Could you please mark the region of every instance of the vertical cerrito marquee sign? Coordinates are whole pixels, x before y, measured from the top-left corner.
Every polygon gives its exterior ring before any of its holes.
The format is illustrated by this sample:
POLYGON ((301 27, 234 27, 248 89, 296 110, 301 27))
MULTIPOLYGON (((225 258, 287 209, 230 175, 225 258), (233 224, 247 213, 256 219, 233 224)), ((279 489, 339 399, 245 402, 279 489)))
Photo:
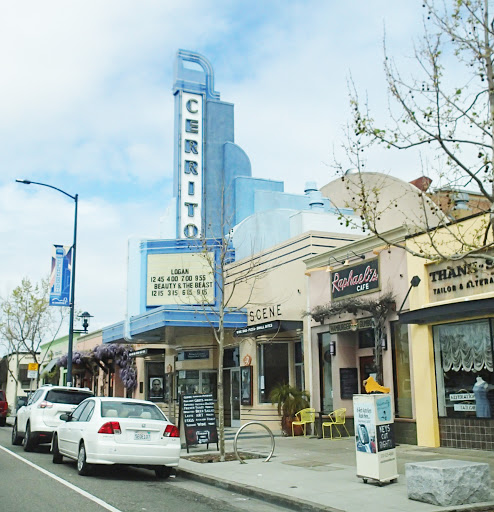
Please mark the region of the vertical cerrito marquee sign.
POLYGON ((180 175, 179 212, 180 220, 178 236, 182 238, 199 238, 202 234, 202 202, 203 180, 203 95, 181 92, 181 117, 179 143, 180 149, 180 175))
POLYGON ((70 303, 71 271, 71 260, 72 250, 71 246, 53 245, 52 260, 50 278, 50 291, 49 306, 63 306, 68 307, 70 303))

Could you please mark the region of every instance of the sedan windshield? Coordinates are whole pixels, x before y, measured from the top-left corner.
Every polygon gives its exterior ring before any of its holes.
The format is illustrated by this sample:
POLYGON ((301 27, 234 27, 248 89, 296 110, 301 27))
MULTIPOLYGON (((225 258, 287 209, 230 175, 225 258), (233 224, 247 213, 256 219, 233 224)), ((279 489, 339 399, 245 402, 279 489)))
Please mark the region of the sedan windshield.
POLYGON ((157 406, 151 404, 124 402, 117 402, 105 401, 101 403, 101 413, 102 417, 129 418, 154 419, 155 420, 166 420, 165 416, 157 406))

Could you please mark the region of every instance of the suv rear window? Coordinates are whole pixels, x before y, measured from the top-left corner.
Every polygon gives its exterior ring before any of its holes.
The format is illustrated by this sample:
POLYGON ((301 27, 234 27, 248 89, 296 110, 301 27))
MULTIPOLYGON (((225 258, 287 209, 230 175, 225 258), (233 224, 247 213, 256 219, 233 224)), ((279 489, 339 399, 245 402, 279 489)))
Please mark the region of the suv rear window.
POLYGON ((85 399, 94 395, 89 392, 85 392, 65 390, 50 390, 47 394, 45 400, 55 404, 59 403, 64 404, 77 405, 85 399))

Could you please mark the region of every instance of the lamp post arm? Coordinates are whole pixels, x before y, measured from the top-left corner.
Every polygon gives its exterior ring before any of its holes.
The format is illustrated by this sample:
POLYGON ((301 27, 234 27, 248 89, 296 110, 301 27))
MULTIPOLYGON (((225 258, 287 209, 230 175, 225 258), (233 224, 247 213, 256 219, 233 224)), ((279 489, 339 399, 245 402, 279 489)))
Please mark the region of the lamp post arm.
POLYGON ((76 200, 77 194, 74 197, 70 194, 61 189, 51 185, 43 183, 31 181, 29 180, 24 180, 16 179, 16 182, 26 184, 33 184, 47 187, 58 191, 69 197, 73 200, 77 202, 77 198, 76 200))

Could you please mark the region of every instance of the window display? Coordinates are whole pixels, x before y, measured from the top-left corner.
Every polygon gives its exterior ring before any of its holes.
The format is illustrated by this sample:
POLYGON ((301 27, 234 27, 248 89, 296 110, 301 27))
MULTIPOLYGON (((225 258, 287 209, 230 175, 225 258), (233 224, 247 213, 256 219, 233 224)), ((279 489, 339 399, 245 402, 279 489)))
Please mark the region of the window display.
POLYGON ((289 383, 288 352, 288 343, 268 343, 259 345, 259 401, 265 403, 270 402, 269 397, 270 393, 274 386, 280 383, 289 383))
POLYGON ((439 325, 433 327, 438 403, 438 412, 441 417, 464 417, 491 418, 491 411, 494 404, 494 374, 492 350, 492 320, 481 320, 439 325))
POLYGON ((209 370, 181 370, 177 372, 177 390, 179 395, 183 394, 212 393, 215 400, 217 399, 217 372, 209 370))

